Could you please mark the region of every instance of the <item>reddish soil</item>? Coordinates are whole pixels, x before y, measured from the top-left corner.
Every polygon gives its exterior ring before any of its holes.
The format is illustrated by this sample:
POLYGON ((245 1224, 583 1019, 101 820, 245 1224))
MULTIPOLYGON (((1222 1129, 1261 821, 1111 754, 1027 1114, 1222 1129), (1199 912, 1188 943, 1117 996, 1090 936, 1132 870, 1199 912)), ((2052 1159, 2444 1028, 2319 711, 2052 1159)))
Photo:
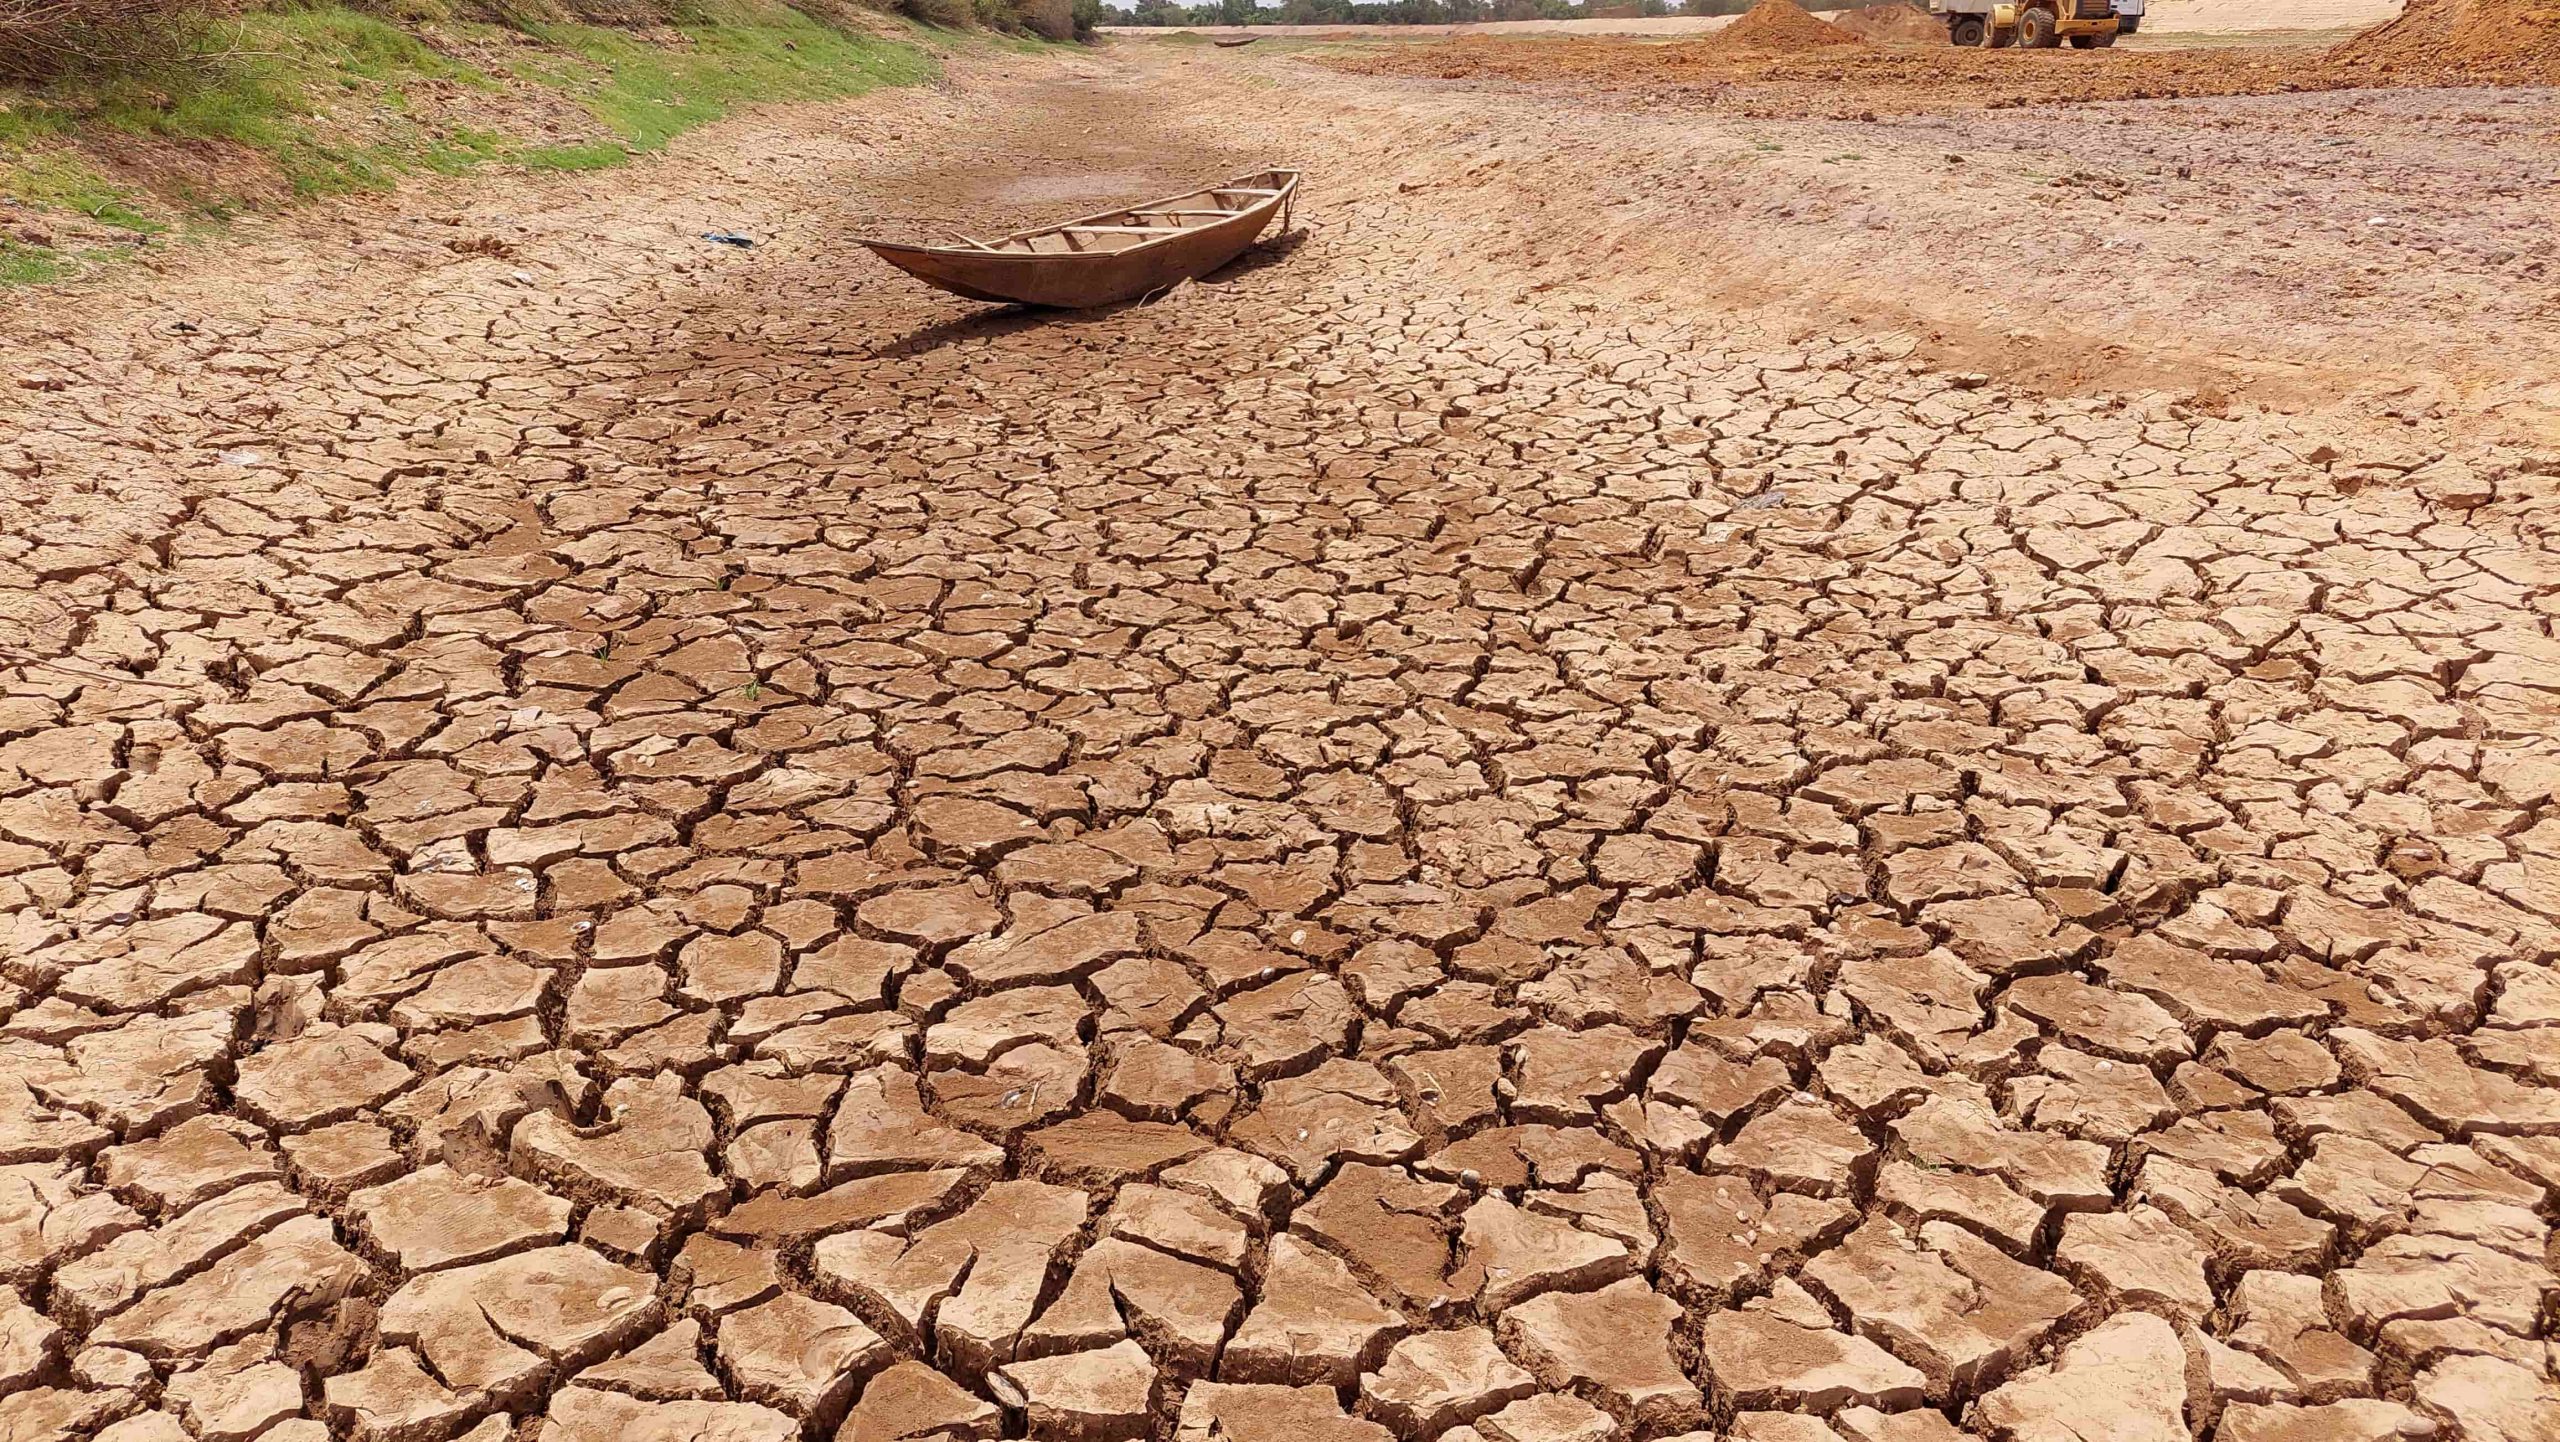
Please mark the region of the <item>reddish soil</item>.
POLYGON ((1946 43, 1946 28, 1943 22, 1930 16, 1925 9, 1902 0, 1835 13, 1827 21, 1834 26, 1868 41, 1891 44, 1946 43))
POLYGON ((1707 268, 1828 305, 1715 215, 1840 263, 1867 292, 1946 291, 2015 325, 2157 326, 2286 367, 2304 339, 2418 373, 2458 343, 2549 355, 2549 326, 2483 292, 2545 295, 2546 209, 2478 183, 2540 153, 2550 100, 2472 91, 1742 126, 1587 97, 1428 85, 1169 51, 956 58, 945 86, 738 117, 621 173, 446 182, 242 224, 240 237, 0 307, 0 1440, 117 1442, 1583 1442, 2518 1441, 2549 1437, 2560 1129, 2559 464, 2475 446, 2484 406, 2419 419, 2279 412, 2156 393, 2035 394, 1842 310, 1785 332, 1698 287, 1707 268), (1067 316, 966 304, 889 272, 851 239, 923 215, 1000 230, 1285 158, 1318 160, 1293 234, 1155 304, 1067 316), (2371 331, 2320 331, 2350 278, 2377 304, 2371 331), (1979 254, 2001 284, 1912 270, 1979 254), (2032 242, 2065 289, 2011 273, 2032 242))
POLYGON ((1763 0, 1734 24, 1716 32, 1698 44, 1700 48, 1716 54, 1786 54, 1864 46, 1859 36, 1815 17, 1790 0, 1763 0))
POLYGON ((2518 4, 2489 0, 2413 0, 2400 17, 2367 31, 2337 48, 2333 55, 2342 64, 2386 74, 2438 75, 2450 69, 2488 81, 2511 84, 2560 84, 2560 0, 2518 0, 2518 4))
MULTIPOLYGON (((1369 45, 1325 55, 1318 62, 1362 74, 1496 80, 1519 85, 1630 91, 1746 115, 1855 117, 1952 109, 2458 84, 2560 84, 2560 3, 2538 0, 2510 9, 2482 0, 2425 0, 2408 14, 2327 51, 2303 46, 2045 52, 1991 51, 1873 45, 1782 0, 1767 0, 1742 20, 1701 40, 1664 43, 1633 39, 1463 38, 1440 42, 1369 45)), ((1914 11, 1910 21, 1870 22, 1917 29, 1910 38, 1940 41, 1933 23, 1914 11)))
POLYGON ((224 140, 137 135, 102 128, 83 136, 79 147, 96 169, 120 185, 137 188, 180 205, 197 204, 212 196, 254 204, 282 203, 292 198, 292 183, 271 155, 241 144, 224 140))
POLYGON ((1723 46, 1721 32, 1703 40, 1666 43, 1623 40, 1476 39, 1369 46, 1320 56, 1316 62, 1358 74, 1480 80, 1581 92, 1602 88, 1730 114, 1775 118, 1860 116, 2104 100, 2162 99, 2292 92, 2357 85, 2389 74, 2327 65, 2319 49, 2292 47, 2151 52, 2032 52, 1839 44, 1785 52, 1723 46))

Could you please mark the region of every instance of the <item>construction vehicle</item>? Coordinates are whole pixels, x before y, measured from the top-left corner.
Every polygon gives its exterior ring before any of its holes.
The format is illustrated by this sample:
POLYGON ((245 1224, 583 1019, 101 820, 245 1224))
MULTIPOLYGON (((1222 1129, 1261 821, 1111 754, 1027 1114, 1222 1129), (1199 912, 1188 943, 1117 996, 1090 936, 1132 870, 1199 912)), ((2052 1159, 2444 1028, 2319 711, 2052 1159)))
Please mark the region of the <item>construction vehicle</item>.
POLYGON ((1931 13, 1946 21, 1951 44, 1960 47, 2003 48, 2013 45, 2030 49, 2054 48, 2066 42, 2074 49, 2111 48, 2119 35, 2137 31, 2145 0, 1930 0, 1931 13))

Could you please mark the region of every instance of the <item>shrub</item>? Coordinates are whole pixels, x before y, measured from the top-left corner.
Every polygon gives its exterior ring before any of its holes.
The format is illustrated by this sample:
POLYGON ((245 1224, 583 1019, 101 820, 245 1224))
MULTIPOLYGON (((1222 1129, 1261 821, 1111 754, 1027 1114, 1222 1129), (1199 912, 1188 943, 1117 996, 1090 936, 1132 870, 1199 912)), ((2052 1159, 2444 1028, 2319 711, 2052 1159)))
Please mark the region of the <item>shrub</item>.
POLYGON ((230 8, 228 0, 0 0, 0 82, 34 81, 85 68, 108 66, 127 67, 167 60, 186 53, 188 39, 203 22, 230 8))
POLYGON ((713 18, 697 0, 340 0, 350 6, 401 23, 458 18, 481 20, 522 27, 542 23, 573 22, 627 29, 702 21, 713 18))
POLYGON ((1063 41, 1073 38, 1076 32, 1073 14, 1073 0, 1016 0, 1020 23, 1041 37, 1054 41, 1063 41))
POLYGON ((964 28, 972 23, 974 16, 971 0, 896 0, 898 12, 923 23, 948 28, 964 28))

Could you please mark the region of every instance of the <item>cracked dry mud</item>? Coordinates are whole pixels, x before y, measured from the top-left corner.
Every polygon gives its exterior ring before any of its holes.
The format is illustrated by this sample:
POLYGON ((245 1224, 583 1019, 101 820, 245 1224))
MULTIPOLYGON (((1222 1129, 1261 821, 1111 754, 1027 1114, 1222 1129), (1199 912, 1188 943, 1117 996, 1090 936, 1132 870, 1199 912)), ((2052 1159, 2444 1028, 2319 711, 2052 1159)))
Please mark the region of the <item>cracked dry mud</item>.
POLYGON ((341 213, 27 328, 11 343, 0 848, 0 1436, 149 1442, 929 1438, 1830 1442, 2549 1440, 2560 1148, 2560 649, 2547 476, 2405 469, 2350 428, 2018 394, 1908 362, 1909 341, 1757 337, 1405 261, 1432 210, 1393 186, 1392 136, 1335 152, 1298 246, 1154 306, 1075 320, 985 316, 865 263, 844 232, 900 209, 991 224, 1224 172, 1294 140, 1287 120, 1131 128, 1145 71, 1047 62, 942 92, 743 120, 632 175, 477 191, 469 226, 509 207, 513 258, 456 259, 436 219, 341 213), (686 237, 719 218, 773 237, 755 255, 699 254, 686 237))

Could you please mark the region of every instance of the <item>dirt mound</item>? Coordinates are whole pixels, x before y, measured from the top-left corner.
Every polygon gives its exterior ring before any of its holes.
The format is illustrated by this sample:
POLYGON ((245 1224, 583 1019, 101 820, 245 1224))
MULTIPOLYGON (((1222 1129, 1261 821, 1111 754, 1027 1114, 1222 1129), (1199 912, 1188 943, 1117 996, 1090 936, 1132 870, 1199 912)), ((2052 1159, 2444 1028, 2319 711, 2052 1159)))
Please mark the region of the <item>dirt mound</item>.
POLYGON ((2372 86, 2431 85, 2448 78, 2442 70, 2390 72, 2327 62, 2328 50, 2304 46, 2212 47, 2111 54, 2105 64, 2022 64, 2019 55, 1945 45, 1874 44, 1816 19, 1832 43, 1785 51, 1732 47, 1718 36, 1670 45, 1599 39, 1563 44, 1551 39, 1476 38, 1379 46, 1315 59, 1316 64, 1355 73, 1491 80, 1512 84, 1683 95, 1682 104, 1707 103, 1722 113, 1773 118, 1873 119, 1876 115, 2112 100, 2175 99, 2372 86))
POLYGON ((2387 71, 2448 72, 2509 83, 2560 83, 2560 0, 2410 0, 2402 14, 2343 43, 2331 55, 2343 65, 2387 71))
POLYGON ((1841 30, 1869 41, 1883 43, 1908 43, 1945 42, 1945 26, 1919 6, 1899 0, 1836 13, 1829 17, 1829 23, 1841 30))
POLYGON ((1717 52, 1788 53, 1832 47, 1865 45, 1864 39, 1812 15, 1791 0, 1760 0, 1759 4, 1731 25, 1717 31, 1701 43, 1703 48, 1717 52))

